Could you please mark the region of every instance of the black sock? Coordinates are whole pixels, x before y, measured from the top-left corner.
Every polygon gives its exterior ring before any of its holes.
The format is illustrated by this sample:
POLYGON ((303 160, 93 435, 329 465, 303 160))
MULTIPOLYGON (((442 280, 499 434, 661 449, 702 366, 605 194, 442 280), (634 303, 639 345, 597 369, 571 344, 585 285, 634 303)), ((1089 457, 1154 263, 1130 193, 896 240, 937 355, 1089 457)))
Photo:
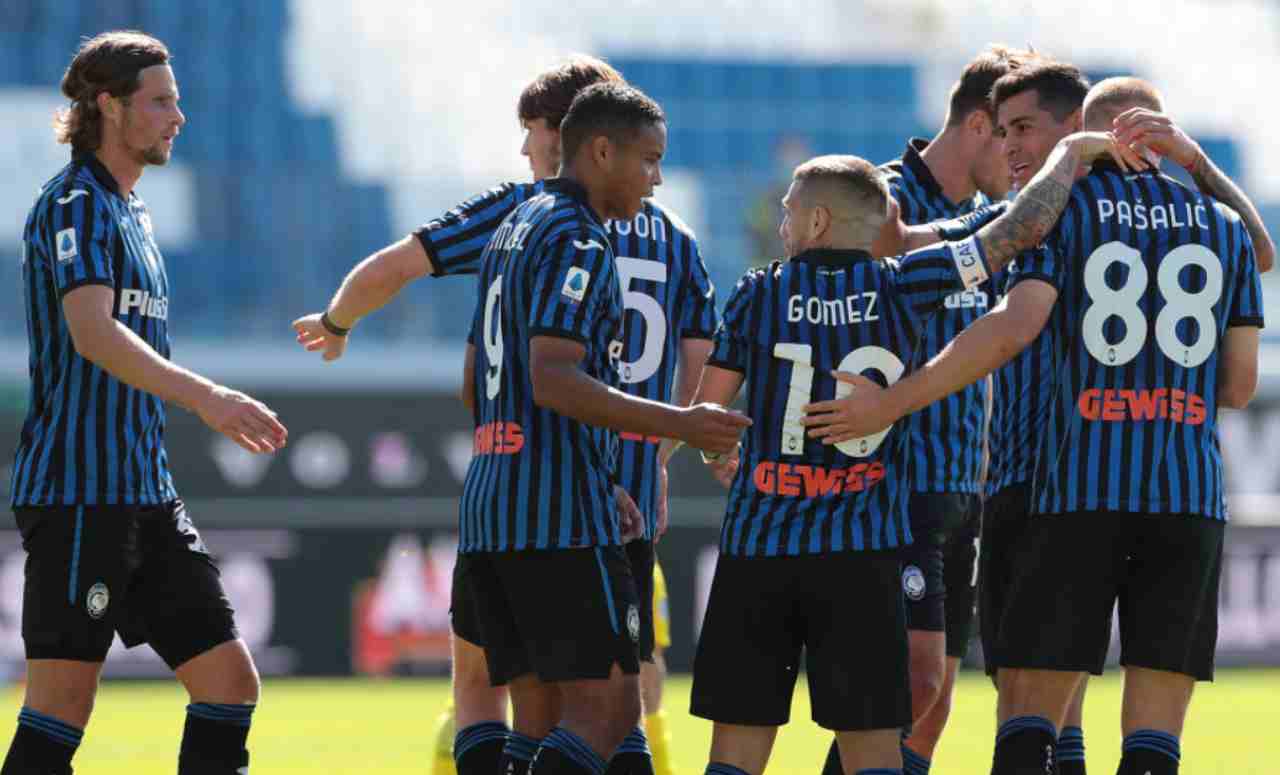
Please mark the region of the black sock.
POLYGON ((502 751, 499 766, 499 775, 527 775, 530 764, 539 746, 539 740, 512 730, 507 739, 506 744, 502 751))
POLYGON ((1180 761, 1180 739, 1166 732, 1144 729, 1125 736, 1122 747, 1123 753, 1117 775, 1127 775, 1132 772, 1138 775, 1177 775, 1180 761))
POLYGON ((1057 735, 1054 725, 1047 719, 1037 716, 1020 716, 1004 722, 997 732, 995 751, 991 775, 1052 775, 1055 771, 1055 754, 1057 735))
POLYGON ((822 771, 822 775, 844 775, 842 768, 837 741, 833 738, 822 771))
POLYGON ((510 731, 505 723, 494 721, 487 721, 470 725, 456 732, 453 749, 457 775, 497 775, 500 771, 501 759, 510 731))
POLYGON ((529 775, 604 775, 606 764, 582 739, 573 733, 557 726, 542 742, 529 769, 529 775))
POLYGON ((255 706, 247 704, 194 703, 187 705, 187 714, 180 749, 178 775, 241 775, 248 772, 249 758, 246 743, 255 706))
POLYGON ((1056 758, 1058 769, 1058 775, 1086 775, 1085 760, 1085 746, 1082 728, 1071 726, 1065 726, 1059 734, 1056 751, 1056 758))
POLYGON ((10 748, 0 771, 0 775, 72 775, 71 761, 80 743, 83 734, 81 730, 55 718, 24 707, 20 712, 17 727, 10 748))
POLYGON ((643 729, 637 727, 627 736, 609 761, 606 770, 606 775, 654 775, 654 771, 652 755, 643 729))

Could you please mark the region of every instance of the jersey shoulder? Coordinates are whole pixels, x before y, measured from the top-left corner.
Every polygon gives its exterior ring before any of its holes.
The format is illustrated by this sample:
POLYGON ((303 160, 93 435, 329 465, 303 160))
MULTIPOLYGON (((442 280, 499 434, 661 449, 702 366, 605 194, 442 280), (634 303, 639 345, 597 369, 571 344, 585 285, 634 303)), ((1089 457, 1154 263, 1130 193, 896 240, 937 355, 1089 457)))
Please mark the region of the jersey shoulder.
POLYGON ((644 199, 643 212, 651 216, 659 218, 667 222, 673 233, 679 233, 684 239, 696 243, 697 237, 693 229, 685 222, 668 206, 655 199, 644 199))

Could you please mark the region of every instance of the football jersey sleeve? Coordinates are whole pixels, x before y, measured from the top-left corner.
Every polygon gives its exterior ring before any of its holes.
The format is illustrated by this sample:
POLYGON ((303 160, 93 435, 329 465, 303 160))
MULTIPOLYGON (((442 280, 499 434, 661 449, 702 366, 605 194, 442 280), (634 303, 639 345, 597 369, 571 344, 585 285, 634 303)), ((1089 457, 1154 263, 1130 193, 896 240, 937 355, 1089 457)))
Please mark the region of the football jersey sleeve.
POLYGON ((68 191, 61 197, 49 199, 49 209, 44 232, 34 235, 38 252, 51 262, 52 274, 60 297, 80 286, 94 284, 114 286, 112 259, 113 236, 116 232, 115 217, 108 202, 90 190, 76 188, 68 191))
POLYGON ((563 235, 541 245, 533 259, 533 279, 529 315, 529 336, 550 335, 587 343, 610 298, 620 296, 613 252, 603 236, 580 232, 563 235))
POLYGON ((723 317, 720 321, 713 340, 713 347, 707 363, 718 367, 746 373, 751 343, 751 318, 754 298, 760 285, 759 280, 762 270, 751 270, 740 279, 729 299, 723 317))
POLYGON ((689 247, 691 253, 685 299, 681 305, 683 311, 679 329, 681 338, 694 338, 709 339, 714 338, 719 322, 714 289, 696 241, 690 240, 689 247))
POLYGON ((990 278, 990 273, 981 244, 975 236, 958 242, 948 242, 913 251, 899 258, 885 261, 893 279, 895 292, 912 317, 913 326, 918 330, 925 318, 944 305, 946 297, 956 292, 979 286, 990 278))
POLYGON ((483 252, 491 237, 509 213, 541 190, 541 184, 505 183, 471 198, 458 205, 441 216, 424 224, 413 232, 431 259, 434 276, 439 277, 479 273, 483 252))
POLYGON ((1262 328, 1264 324, 1262 293, 1254 247, 1248 234, 1241 224, 1237 223, 1234 227, 1238 234, 1238 243, 1237 260, 1239 264, 1235 273, 1236 286, 1233 290, 1231 307, 1228 314, 1228 327, 1239 327, 1248 326, 1262 328))

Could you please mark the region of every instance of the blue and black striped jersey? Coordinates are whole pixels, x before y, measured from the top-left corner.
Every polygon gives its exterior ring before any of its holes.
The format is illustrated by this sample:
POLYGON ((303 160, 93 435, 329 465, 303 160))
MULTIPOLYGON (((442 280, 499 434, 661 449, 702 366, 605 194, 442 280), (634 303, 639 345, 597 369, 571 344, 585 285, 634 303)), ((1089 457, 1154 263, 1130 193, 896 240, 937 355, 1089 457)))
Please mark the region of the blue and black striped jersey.
POLYGON ((76 353, 61 307, 62 298, 75 288, 96 283, 114 289, 113 316, 166 359, 171 346, 167 327, 169 292, 164 264, 155 242, 147 209, 136 192, 123 198, 111 173, 91 154, 77 154, 69 165, 43 186, 27 219, 22 242, 22 287, 26 310, 31 385, 28 410, 18 444, 12 480, 11 503, 14 507, 90 505, 155 505, 177 498, 163 444, 166 415, 162 399, 123 383, 76 353))
MULTIPOLYGON (((979 381, 909 416, 905 422, 915 459, 912 468, 912 491, 977 493, 981 474, 986 394, 985 381, 979 381)), ((882 165, 891 193, 898 202, 903 223, 917 225, 953 218, 987 204, 987 198, 980 193, 962 204, 949 201, 920 155, 929 141, 913 137, 902 158, 882 165)), ((945 306, 926 321, 920 345, 914 353, 915 365, 920 365, 937 355, 959 332, 987 311, 993 303, 990 283, 958 293, 947 299, 945 306)))
POLYGON ((863 251, 814 250, 745 274, 729 300, 708 364, 744 373, 747 413, 754 421, 743 442, 740 468, 731 488, 721 538, 721 552, 732 555, 769 556, 888 549, 912 543, 906 500, 911 461, 908 440, 901 427, 830 446, 807 438, 800 421, 805 404, 847 394, 848 385, 837 385, 830 371, 859 372, 884 384, 895 382, 911 368, 910 355, 926 319, 953 293, 985 281, 988 270, 978 242, 972 239, 915 251, 899 259, 876 261, 863 251))
POLYGON ((1192 514, 1225 521, 1227 513, 1216 421, 1219 345, 1228 327, 1263 325, 1261 291, 1251 241, 1237 213, 1157 172, 1126 174, 1110 163, 1099 163, 1074 186, 1066 211, 1036 258, 1019 268, 1018 281, 1033 278, 1053 284, 1060 293, 1048 325, 1055 326, 1063 352, 1035 476, 1032 508, 1035 513, 1067 513, 1098 510, 1162 514, 1192 514))
POLYGON ((623 310, 614 257, 604 226, 587 202, 585 189, 567 178, 546 181, 542 192, 517 207, 502 223, 485 250, 480 275, 482 292, 472 330, 476 346, 474 398, 476 421, 474 455, 464 483, 460 517, 460 552, 570 548, 617 544, 622 540, 612 490, 618 438, 612 430, 589 426, 538 405, 534 401, 529 365, 530 341, 537 335, 580 341, 587 349, 581 365, 586 374, 614 387, 619 383, 617 371, 623 310))
MULTIPOLYGON (((714 292, 693 232, 669 209, 649 198, 633 221, 604 223, 616 258, 624 308, 623 347, 621 358, 621 389, 630 394, 662 402, 671 402, 680 341, 685 338, 712 338, 719 321, 714 292)), ((473 198, 415 232, 441 274, 476 274, 487 239, 517 205, 542 191, 542 184, 507 183, 473 198)), ((656 520, 658 439, 623 433, 620 442, 617 473, 618 481, 632 496, 645 519, 647 536, 653 536, 656 520)))

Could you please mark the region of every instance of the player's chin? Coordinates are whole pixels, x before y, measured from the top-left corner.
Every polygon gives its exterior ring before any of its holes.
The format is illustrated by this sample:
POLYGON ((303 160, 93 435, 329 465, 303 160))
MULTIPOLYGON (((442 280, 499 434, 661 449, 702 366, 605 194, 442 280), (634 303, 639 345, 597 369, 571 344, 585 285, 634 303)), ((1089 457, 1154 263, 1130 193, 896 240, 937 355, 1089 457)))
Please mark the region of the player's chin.
POLYGON ((171 149, 160 146, 155 146, 148 149, 143 155, 144 160, 150 165, 161 166, 165 165, 170 160, 171 154, 171 149))

